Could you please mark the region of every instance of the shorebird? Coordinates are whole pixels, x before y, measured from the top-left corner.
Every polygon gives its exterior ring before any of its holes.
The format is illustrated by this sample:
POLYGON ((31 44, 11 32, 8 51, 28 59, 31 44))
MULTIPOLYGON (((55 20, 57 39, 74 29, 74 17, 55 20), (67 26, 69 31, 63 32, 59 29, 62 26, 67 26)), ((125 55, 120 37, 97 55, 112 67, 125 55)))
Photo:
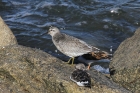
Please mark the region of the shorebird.
POLYGON ((88 65, 87 70, 89 70, 91 65, 96 62, 110 62, 111 58, 112 58, 112 54, 110 54, 104 51, 100 51, 98 52, 94 53, 96 52, 91 52, 87 54, 81 55, 83 56, 78 57, 78 61, 79 61, 88 65))
MULTIPOLYGON (((97 48, 92 46, 81 40, 75 37, 68 35, 64 33, 61 33, 59 29, 56 27, 51 26, 48 31, 48 35, 49 33, 52 37, 52 40, 57 49, 64 54, 70 57, 70 59, 68 61, 69 64, 72 59, 72 65, 74 62, 74 58, 78 56, 80 56, 84 54, 86 54, 92 52, 97 53, 101 50, 97 48)), ((88 69, 90 66, 91 65, 88 65, 88 69)))
POLYGON ((77 83, 78 86, 83 86, 92 88, 91 87, 91 79, 89 73, 87 73, 85 66, 86 65, 79 63, 81 64, 78 64, 74 67, 76 68, 72 73, 70 77, 70 78, 73 82, 77 83))

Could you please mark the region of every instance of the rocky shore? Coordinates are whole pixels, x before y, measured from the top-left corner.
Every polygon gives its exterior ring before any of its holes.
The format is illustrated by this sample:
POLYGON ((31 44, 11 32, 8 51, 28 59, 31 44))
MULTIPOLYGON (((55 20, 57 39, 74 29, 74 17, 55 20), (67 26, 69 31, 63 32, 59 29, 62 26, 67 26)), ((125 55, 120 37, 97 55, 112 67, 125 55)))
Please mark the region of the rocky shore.
POLYGON ((19 45, 18 44, 16 39, 9 27, 4 22, 0 16, 0 40, 1 38, 0 45, 0 93, 131 93, 133 92, 140 93, 139 89, 140 85, 140 71, 139 66, 140 60, 139 62, 140 57, 139 52, 140 54, 140 42, 137 40, 140 40, 139 29, 136 32, 133 37, 132 37, 128 39, 123 42, 115 53, 113 60, 110 64, 111 76, 111 78, 107 77, 103 74, 92 69, 88 72, 91 74, 91 78, 92 84, 91 88, 81 87, 78 86, 69 79, 70 74, 74 71, 74 66, 67 64, 61 60, 60 60, 41 50, 36 49, 19 45))
POLYGON ((127 39, 121 43, 117 50, 114 54, 114 56, 112 62, 110 64, 110 69, 111 77, 113 80, 114 81, 124 87, 130 90, 135 93, 140 93, 140 28, 138 28, 135 32, 133 36, 127 39))

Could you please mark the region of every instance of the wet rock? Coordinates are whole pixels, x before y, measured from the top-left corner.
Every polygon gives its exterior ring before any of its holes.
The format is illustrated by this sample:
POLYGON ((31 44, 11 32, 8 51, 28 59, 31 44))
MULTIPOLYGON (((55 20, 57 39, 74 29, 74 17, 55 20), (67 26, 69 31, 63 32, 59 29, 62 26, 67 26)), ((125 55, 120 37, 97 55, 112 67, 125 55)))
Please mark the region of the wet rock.
POLYGON ((114 54, 114 56, 112 62, 111 61, 109 68, 110 66, 110 71, 112 75, 111 76, 113 80, 121 85, 126 88, 134 92, 139 93, 140 93, 140 28, 138 28, 133 36, 127 39, 121 43, 117 50, 114 54))
POLYGON ((17 44, 17 41, 15 37, 10 29, 5 23, 1 17, 0 18, 0 48, 10 45, 11 45, 17 44))
MULTIPOLYGON (((91 80, 92 84, 91 88, 81 87, 80 87, 69 79, 69 77, 74 70, 74 66, 67 64, 64 62, 40 50, 23 46, 19 45, 18 46, 14 40, 15 43, 11 43, 11 42, 4 47, 0 49, 0 92, 3 93, 131 93, 131 92, 122 87, 121 87, 108 78, 102 74, 94 70, 90 70, 89 72, 91 75, 91 80)), ((0 24, 4 21, 0 20, 0 24)), ((8 38, 4 37, 7 39, 11 39, 12 38, 8 38)), ((13 32, 9 32, 10 35, 13 32)), ((9 31, 11 30, 7 30, 5 31, 9 31)), ((0 41, 0 43, 2 42, 4 41, 0 41)))

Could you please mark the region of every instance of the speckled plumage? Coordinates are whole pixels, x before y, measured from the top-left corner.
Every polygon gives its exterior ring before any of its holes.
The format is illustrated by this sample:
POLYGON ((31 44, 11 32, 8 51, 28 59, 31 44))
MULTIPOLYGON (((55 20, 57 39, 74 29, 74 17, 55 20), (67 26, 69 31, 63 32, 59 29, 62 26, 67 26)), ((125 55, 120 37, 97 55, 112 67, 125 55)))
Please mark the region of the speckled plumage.
POLYGON ((77 63, 76 68, 71 75, 70 78, 73 82, 77 83, 78 87, 79 86, 91 87, 91 79, 89 73, 87 73, 86 69, 84 65, 85 64, 78 64, 77 63))

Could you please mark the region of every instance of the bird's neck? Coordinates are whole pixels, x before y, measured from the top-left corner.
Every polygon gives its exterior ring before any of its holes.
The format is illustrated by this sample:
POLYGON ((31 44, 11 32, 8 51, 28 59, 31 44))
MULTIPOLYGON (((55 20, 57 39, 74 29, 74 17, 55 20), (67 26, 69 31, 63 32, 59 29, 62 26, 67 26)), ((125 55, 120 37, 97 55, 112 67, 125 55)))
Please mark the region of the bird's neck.
POLYGON ((52 40, 58 41, 63 40, 65 37, 63 33, 56 33, 52 38, 54 39, 52 40))

